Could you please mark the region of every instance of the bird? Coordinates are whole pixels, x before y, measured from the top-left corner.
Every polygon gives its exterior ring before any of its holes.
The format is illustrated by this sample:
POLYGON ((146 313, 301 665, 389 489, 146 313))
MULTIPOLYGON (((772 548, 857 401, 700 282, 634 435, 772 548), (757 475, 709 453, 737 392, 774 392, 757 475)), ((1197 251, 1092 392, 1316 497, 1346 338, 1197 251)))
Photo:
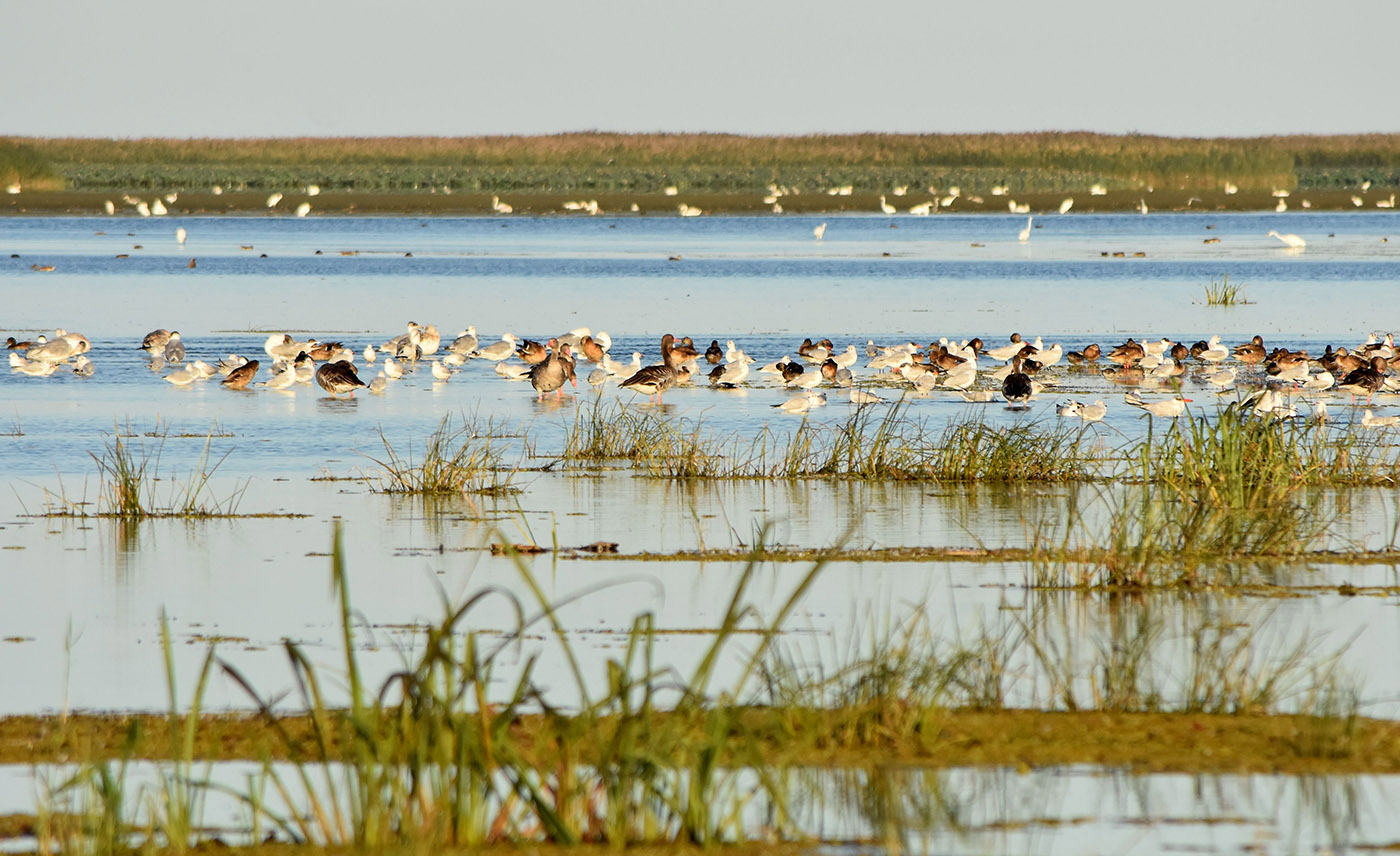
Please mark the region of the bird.
POLYGON ((825 221, 813 228, 813 233, 817 241, 822 241, 828 224, 825 221))
POLYGON ((303 201, 305 202, 300 203, 295 210, 295 216, 300 218, 308 215, 312 208, 311 203, 303 201))
POLYGON ((224 387, 238 390, 245 389, 258 372, 260 365, 259 360, 251 360, 243 365, 233 368, 221 382, 224 387))
POLYGON ((880 195, 879 200, 880 208, 885 215, 893 215, 897 213, 896 207, 887 203, 885 195, 880 195))
POLYGON ((788 413, 804 413, 814 407, 827 404, 825 393, 806 391, 791 397, 782 403, 770 406, 788 413))
POLYGON ((1073 206, 1074 202, 1073 198, 1070 197, 1063 200, 1060 204, 1058 209, 1058 213, 1063 214, 1067 213, 1073 206))
POLYGON ((146 334, 139 349, 150 351, 153 355, 158 352, 163 354, 164 349, 170 338, 170 331, 163 329, 158 329, 146 334))
POLYGON ((672 364, 674 336, 668 332, 661 339, 661 364, 642 368, 620 383, 620 387, 647 393, 650 399, 661 404, 661 395, 679 381, 683 372, 689 378, 689 369, 683 366, 678 368, 672 364))
POLYGON ((344 361, 324 363, 315 373, 315 379, 318 385, 336 398, 339 393, 346 392, 352 399, 355 390, 368 387, 356 374, 353 364, 344 361))
POLYGON ((179 362, 184 360, 186 353, 185 347, 178 331, 171 331, 164 347, 162 356, 167 363, 179 362))
POLYGON ((1371 397, 1382 388, 1387 364, 1386 358, 1380 356, 1372 357, 1369 365, 1363 366, 1349 373, 1337 384, 1337 388, 1349 392, 1354 403, 1356 396, 1364 393, 1367 397, 1367 405, 1371 403, 1371 397))
POLYGON ((1185 404, 1192 401, 1179 395, 1167 399, 1151 402, 1145 402, 1134 393, 1125 396, 1126 403, 1144 410, 1153 416, 1165 418, 1178 418, 1185 410, 1185 404))
POLYGON ((1026 226, 1018 233, 1018 240, 1022 243, 1028 242, 1031 233, 1032 227, 1033 216, 1028 216, 1026 226))
POLYGON ((515 347, 518 340, 513 334, 505 333, 501 340, 481 349, 478 353, 479 357, 489 360, 500 361, 507 359, 515 352, 515 347))
POLYGON ((1274 230, 1269 230, 1268 236, 1276 237, 1291 249, 1302 249, 1306 247, 1306 242, 1303 238, 1296 234, 1281 234, 1274 230))
POLYGON ((562 397, 562 388, 566 380, 573 380, 573 385, 577 389, 577 383, 567 364, 570 349, 568 344, 559 344, 558 339, 549 339, 549 345, 551 349, 546 359, 532 366, 529 372, 529 379, 533 388, 537 391, 537 401, 542 400, 545 394, 553 392, 558 398, 562 397))
POLYGON ((1363 413, 1362 421, 1361 423, 1363 427, 1371 428, 1390 427, 1400 425, 1400 415, 1393 415, 1382 417, 1376 417, 1373 413, 1369 406, 1363 413))
POLYGON ((280 192, 274 192, 267 197, 266 202, 266 207, 269 208, 275 207, 282 199, 284 195, 280 192))
POLYGON ((183 226, 176 229, 176 238, 178 243, 182 246, 186 243, 187 235, 187 231, 183 226))
POLYGON ((1081 404, 1075 400, 1056 404, 1056 414, 1060 417, 1073 417, 1078 418, 1081 414, 1081 404))
POLYGON ((73 373, 80 377, 91 377, 95 371, 95 366, 91 360, 85 355, 79 355, 74 362, 73 373))
POLYGON ((1013 361, 1013 371, 1003 380, 1002 392, 1009 405, 1026 405, 1032 394, 1032 384, 1029 376, 1022 371, 1022 360, 1018 355, 1013 361))
POLYGON ((886 400, 874 393, 856 387, 852 387, 849 394, 851 403, 861 406, 878 403, 882 403, 886 400))
POLYGON ((1092 404, 1080 404, 1079 409, 1079 416, 1084 422, 1088 423, 1101 421, 1105 417, 1107 409, 1105 403, 1101 400, 1097 400, 1092 404))
POLYGON ((452 371, 440 361, 433 361, 431 370, 433 377, 439 381, 449 381, 452 375, 452 371))

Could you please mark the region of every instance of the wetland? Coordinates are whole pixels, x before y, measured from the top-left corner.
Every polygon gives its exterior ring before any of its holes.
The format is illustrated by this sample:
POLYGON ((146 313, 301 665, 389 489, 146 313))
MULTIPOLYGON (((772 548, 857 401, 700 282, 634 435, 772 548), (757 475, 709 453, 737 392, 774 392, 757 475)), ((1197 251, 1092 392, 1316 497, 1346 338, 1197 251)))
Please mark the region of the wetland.
MULTIPOLYGON (((0 574, 0 665, 12 689, 0 701, 0 807, 19 850, 180 849, 214 841, 387 848, 591 843, 937 852, 1059 852, 1136 847, 1231 851, 1260 840, 1269 852, 1392 846, 1400 833, 1388 811, 1400 752, 1395 671, 1400 428, 1371 425, 1346 391, 1292 387, 1230 357, 1235 383, 1213 383, 1217 367, 1192 357, 1175 377, 1122 379, 1063 363, 1043 370, 1028 408, 1008 408, 984 356, 972 388, 992 391, 988 403, 867 366, 866 346, 980 338, 992 349, 1015 331, 1065 348, 1210 337, 1310 351, 1383 337, 1399 261, 1393 214, 1377 210, 1045 215, 1022 243, 1023 215, 676 217, 367 216, 21 216, 0 218, 0 276, 9 292, 6 336, 82 331, 94 373, 0 374, 0 574), (486 346, 507 331, 542 342, 580 327, 609 331, 614 359, 653 361, 662 332, 736 344, 756 360, 737 389, 712 388, 702 375, 651 405, 610 378, 543 399, 478 356, 436 378, 429 367, 468 324, 486 346), (377 393, 331 398, 313 384, 227 390, 214 378, 176 386, 139 345, 152 328, 180 329, 190 363, 241 355, 271 363, 269 335, 345 342, 366 382, 386 363, 363 358, 413 322, 441 327, 444 346, 377 393), (854 385, 886 401, 857 407, 846 388, 822 382, 826 405, 790 414, 783 379, 755 370, 797 350, 804 337, 858 346, 854 385), (1150 416, 1124 399, 1192 398, 1181 419, 1150 416), (1225 277, 1248 288, 1249 304, 1213 305, 1206 286, 1225 277), (1068 400, 1108 404, 1098 423, 1056 415, 1068 400), (1302 234, 1306 250, 1283 247, 1268 231, 1302 234)), ((1382 387, 1368 405, 1383 420, 1400 399, 1382 387)))

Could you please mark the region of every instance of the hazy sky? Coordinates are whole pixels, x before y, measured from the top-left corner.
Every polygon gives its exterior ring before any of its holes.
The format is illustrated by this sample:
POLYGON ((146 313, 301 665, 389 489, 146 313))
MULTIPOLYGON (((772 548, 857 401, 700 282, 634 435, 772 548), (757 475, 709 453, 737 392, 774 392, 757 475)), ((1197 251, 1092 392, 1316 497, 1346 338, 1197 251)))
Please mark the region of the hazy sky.
POLYGON ((1158 0, 884 0, 697 0, 677 3, 664 0, 395 0, 233 0, 219 4, 192 0, 14 0, 5 10, 7 36, 0 57, 0 134, 106 136, 466 135, 581 130, 797 133, 1085 130, 1193 136, 1400 131, 1400 79, 1394 46, 1400 27, 1398 0, 1158 0))

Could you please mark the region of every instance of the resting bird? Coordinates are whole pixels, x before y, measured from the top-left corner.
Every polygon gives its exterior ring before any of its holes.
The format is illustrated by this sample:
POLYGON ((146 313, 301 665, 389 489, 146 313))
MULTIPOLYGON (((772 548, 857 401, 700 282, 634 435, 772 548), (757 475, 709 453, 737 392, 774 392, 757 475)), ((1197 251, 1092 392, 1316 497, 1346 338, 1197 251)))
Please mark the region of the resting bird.
POLYGON ((221 383, 231 389, 245 389, 257 373, 260 363, 256 360, 252 360, 231 370, 221 383))
POLYGON ((352 399, 354 390, 368 387, 356 374, 353 364, 341 361, 326 363, 316 370, 315 377, 317 383, 334 397, 343 392, 347 392, 352 399))

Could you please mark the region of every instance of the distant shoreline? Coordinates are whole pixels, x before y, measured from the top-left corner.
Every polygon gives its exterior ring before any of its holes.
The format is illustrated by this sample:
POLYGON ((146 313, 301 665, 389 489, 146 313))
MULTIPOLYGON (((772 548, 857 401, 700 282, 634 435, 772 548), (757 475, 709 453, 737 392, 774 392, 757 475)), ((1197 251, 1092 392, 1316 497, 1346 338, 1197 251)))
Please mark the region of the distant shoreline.
MULTIPOLYGON (((150 204, 161 197, 169 218, 197 216, 293 216, 302 202, 311 205, 309 216, 468 216, 497 215, 503 220, 521 216, 553 216, 590 217, 589 211, 567 207, 565 203, 596 202, 600 216, 678 216, 681 203, 702 210, 702 215, 817 216, 840 214, 882 215, 879 193, 859 192, 844 197, 812 193, 779 197, 780 214, 757 194, 701 192, 667 195, 663 193, 570 193, 514 192, 505 194, 384 191, 345 191, 320 193, 286 192, 273 208, 267 205, 268 192, 228 191, 218 195, 207 191, 177 191, 175 202, 164 202, 163 194, 147 191, 125 194, 150 204), (512 207, 510 215, 493 214, 493 196, 512 207)), ((1267 192, 1111 191, 1103 195, 1057 192, 1028 193, 1011 196, 961 196, 932 216, 952 214, 1011 214, 1010 201, 1030 207, 1018 216, 1056 217, 1064 199, 1074 200, 1068 214, 1133 212, 1145 203, 1149 212, 1275 212, 1280 199, 1267 192)), ((0 215, 106 216, 106 202, 112 202, 115 218, 146 219, 118 193, 110 191, 39 190, 0 195, 0 215)), ((1395 211, 1376 205, 1390 202, 1392 190, 1365 192, 1335 191, 1296 191, 1281 199, 1288 207, 1285 215, 1320 211, 1395 211), (1353 197, 1363 200, 1361 207, 1354 204, 1353 197)), ((931 201, 930 193, 910 193, 898 198, 885 194, 885 204, 895 207, 897 220, 915 217, 908 209, 931 201)))

